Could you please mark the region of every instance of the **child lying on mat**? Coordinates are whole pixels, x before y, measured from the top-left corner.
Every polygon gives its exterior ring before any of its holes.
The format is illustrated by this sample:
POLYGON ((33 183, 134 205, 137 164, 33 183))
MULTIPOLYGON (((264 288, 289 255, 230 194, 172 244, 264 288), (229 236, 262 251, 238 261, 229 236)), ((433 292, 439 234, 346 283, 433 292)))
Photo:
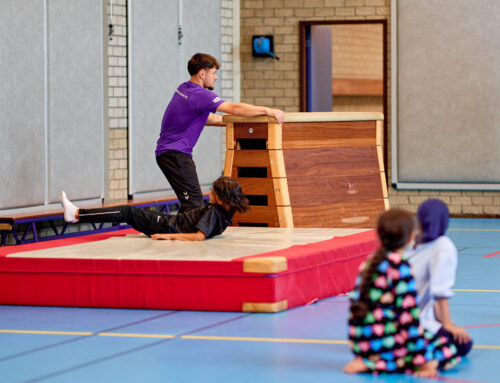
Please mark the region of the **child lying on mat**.
POLYGON ((87 209, 79 208, 68 200, 64 191, 61 192, 61 203, 64 209, 64 221, 74 223, 125 222, 137 230, 149 236, 154 239, 196 241, 202 241, 222 233, 232 222, 232 218, 236 212, 245 213, 249 208, 247 199, 244 195, 238 182, 230 177, 220 177, 213 183, 210 195, 209 204, 173 215, 145 210, 131 206, 121 206, 110 208, 87 209))
POLYGON ((419 327, 419 310, 416 299, 417 295, 415 282, 410 271, 410 266, 405 255, 405 250, 413 239, 413 220, 406 211, 398 209, 392 209, 382 214, 377 221, 377 231, 381 244, 380 248, 361 266, 355 288, 351 295, 349 322, 349 334, 351 349, 356 357, 343 368, 346 373, 375 372, 389 372, 412 373, 418 376, 427 377, 434 376, 439 368, 445 369, 456 364, 456 348, 445 337, 437 337, 419 327))

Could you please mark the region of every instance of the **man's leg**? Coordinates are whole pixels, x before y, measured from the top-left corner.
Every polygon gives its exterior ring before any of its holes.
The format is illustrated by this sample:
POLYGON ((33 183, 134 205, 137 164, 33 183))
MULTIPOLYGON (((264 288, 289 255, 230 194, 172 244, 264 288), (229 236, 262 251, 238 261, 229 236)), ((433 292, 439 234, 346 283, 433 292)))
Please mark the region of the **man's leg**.
POLYGON ((199 182, 194 162, 189 154, 173 151, 168 151, 156 157, 157 163, 174 191, 181 204, 181 211, 196 208, 203 205, 203 196, 199 182))

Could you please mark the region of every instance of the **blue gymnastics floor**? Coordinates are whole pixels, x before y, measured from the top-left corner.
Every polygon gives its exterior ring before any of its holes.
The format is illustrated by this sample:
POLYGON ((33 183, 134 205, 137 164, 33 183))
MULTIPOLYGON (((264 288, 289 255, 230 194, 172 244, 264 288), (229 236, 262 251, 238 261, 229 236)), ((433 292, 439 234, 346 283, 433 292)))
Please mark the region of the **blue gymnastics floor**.
POLYGON ((275 314, 93 309, 11 306, 0 306, 0 383, 19 382, 228 382, 426 382, 433 381, 463 383, 478 382, 492 383, 500 381, 497 364, 500 359, 500 286, 498 282, 500 271, 500 220, 476 219, 453 219, 448 234, 454 241, 460 253, 455 296, 451 301, 452 318, 458 325, 466 327, 476 343, 472 352, 458 367, 432 379, 418 379, 410 376, 396 375, 375 377, 368 375, 348 376, 341 369, 351 358, 346 339, 347 328, 346 321, 348 302, 345 296, 330 298, 314 304, 275 314))

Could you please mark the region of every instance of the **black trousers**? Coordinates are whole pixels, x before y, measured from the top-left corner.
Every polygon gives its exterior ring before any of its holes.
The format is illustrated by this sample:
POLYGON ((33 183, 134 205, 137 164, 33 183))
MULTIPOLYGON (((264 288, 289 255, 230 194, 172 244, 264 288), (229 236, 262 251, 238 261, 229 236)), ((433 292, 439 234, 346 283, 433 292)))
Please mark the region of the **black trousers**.
POLYGON ((180 212, 199 207, 203 205, 203 194, 199 182, 194 161, 190 155, 184 153, 171 150, 164 153, 156 157, 157 163, 173 189, 181 205, 180 212))
POLYGON ((125 222, 130 225, 136 230, 150 236, 157 233, 171 233, 176 232, 170 224, 171 216, 167 214, 154 212, 137 208, 133 206, 118 206, 111 208, 87 209, 80 208, 78 214, 79 222, 84 223, 117 222, 116 223, 125 222))

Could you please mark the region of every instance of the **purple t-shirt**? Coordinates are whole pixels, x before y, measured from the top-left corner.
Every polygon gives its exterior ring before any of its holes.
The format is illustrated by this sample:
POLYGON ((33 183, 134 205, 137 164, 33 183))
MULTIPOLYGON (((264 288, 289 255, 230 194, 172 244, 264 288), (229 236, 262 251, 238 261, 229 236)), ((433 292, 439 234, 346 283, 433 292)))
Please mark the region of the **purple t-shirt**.
POLYGON ((178 87, 165 111, 162 122, 160 137, 158 139, 155 153, 156 157, 169 150, 173 150, 192 155, 192 151, 205 125, 210 113, 215 113, 219 105, 225 102, 213 92, 201 86, 190 81, 183 83, 178 87))

